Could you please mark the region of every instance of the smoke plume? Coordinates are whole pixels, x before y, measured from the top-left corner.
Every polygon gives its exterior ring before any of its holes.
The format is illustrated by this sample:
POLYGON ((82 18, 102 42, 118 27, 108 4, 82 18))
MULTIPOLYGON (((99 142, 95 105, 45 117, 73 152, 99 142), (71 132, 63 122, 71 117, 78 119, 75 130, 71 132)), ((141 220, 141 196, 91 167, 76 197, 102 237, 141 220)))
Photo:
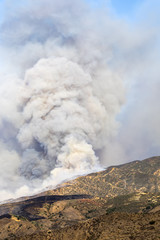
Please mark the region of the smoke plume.
MULTIPOLYGON (((101 169, 103 164, 107 165, 127 161, 133 154, 128 151, 128 145, 133 146, 136 139, 133 129, 138 124, 134 121, 136 114, 139 124, 145 116, 140 111, 148 95, 147 89, 140 104, 136 103, 138 109, 135 114, 135 107, 131 108, 131 113, 128 118, 129 111, 125 110, 117 117, 126 98, 126 109, 130 109, 130 103, 137 89, 137 80, 141 75, 143 80, 138 84, 144 86, 143 82, 147 75, 142 73, 150 63, 149 58, 156 56, 156 46, 153 52, 153 42, 158 38, 157 29, 147 32, 141 19, 141 26, 129 25, 123 20, 118 20, 112 13, 111 9, 104 5, 96 9, 87 2, 78 0, 44 0, 27 1, 15 1, 14 6, 9 0, 6 9, 6 16, 0 27, 0 50, 1 58, 0 81, 0 102, 1 106, 0 117, 0 190, 1 200, 35 193, 49 186, 53 187, 67 179, 101 169)), ((150 121, 146 122, 146 128, 150 128, 150 121)), ((144 127, 141 132, 144 138, 144 127)), ((159 136, 156 131, 158 143, 159 136)), ((158 111, 153 108, 153 112, 158 111)), ((142 156, 141 152, 137 156, 142 156)))

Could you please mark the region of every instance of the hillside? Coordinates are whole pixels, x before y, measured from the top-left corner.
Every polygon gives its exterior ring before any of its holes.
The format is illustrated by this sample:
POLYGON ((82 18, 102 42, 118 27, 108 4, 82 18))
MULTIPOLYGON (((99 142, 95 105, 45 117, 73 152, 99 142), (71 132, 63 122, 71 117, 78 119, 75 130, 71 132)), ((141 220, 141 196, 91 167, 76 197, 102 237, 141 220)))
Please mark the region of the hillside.
POLYGON ((140 161, 136 161, 118 166, 109 167, 104 171, 96 173, 91 174, 87 176, 77 178, 76 180, 66 183, 58 189, 48 192, 48 194, 87 194, 96 197, 103 197, 101 198, 110 197, 114 197, 120 195, 128 194, 136 191, 145 192, 151 192, 153 193, 160 192, 160 157, 155 157, 140 161))
POLYGON ((85 240, 126 239, 160 239, 160 161, 160 157, 154 157, 141 161, 136 161, 118 166, 110 167, 103 171, 83 176, 63 184, 56 189, 48 191, 36 196, 5 204, 0 205, 0 239, 43 239, 66 240, 72 239, 85 240))

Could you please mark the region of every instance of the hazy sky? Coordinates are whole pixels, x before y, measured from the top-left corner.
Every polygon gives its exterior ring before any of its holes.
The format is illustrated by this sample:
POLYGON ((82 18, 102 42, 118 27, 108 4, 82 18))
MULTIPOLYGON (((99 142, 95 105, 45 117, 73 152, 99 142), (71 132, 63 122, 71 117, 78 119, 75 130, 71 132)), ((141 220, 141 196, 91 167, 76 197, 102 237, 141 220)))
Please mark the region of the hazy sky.
MULTIPOLYGON (((145 2, 147 2, 147 0, 106 0, 102 2, 105 3, 106 1, 106 3, 112 10, 117 16, 122 17, 127 17, 128 19, 132 19, 134 16, 136 12, 136 11, 139 7, 139 6, 145 2)), ((100 3, 100 1, 96 0, 88 0, 94 7, 98 7, 100 3)))
POLYGON ((4 0, 0 0, 0 21, 2 19, 4 12, 4 0))
MULTIPOLYGON (((109 2, 109 5, 112 6, 114 12, 118 15, 122 17, 127 17, 132 18, 136 10, 139 5, 146 1, 147 0, 108 0, 105 2, 109 2)), ((0 0, 0 21, 1 21, 4 15, 4 3, 10 1, 4 0, 0 0)), ((97 0, 88 0, 90 3, 96 7, 99 5, 99 1, 97 0)), ((15 2, 19 2, 18 1, 14 1, 14 3, 15 5, 15 2)))

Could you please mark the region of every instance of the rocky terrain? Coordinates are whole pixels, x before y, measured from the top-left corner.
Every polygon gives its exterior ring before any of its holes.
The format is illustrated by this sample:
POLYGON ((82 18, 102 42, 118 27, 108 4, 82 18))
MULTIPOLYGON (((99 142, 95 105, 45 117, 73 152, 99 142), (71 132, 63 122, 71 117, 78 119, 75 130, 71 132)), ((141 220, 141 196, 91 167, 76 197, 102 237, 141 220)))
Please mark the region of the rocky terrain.
POLYGON ((153 240, 160 239, 160 157, 154 157, 141 161, 136 161, 118 166, 110 167, 103 171, 83 176, 63 184, 56 189, 47 191, 38 195, 29 198, 23 198, 16 201, 0 205, 0 239, 43 239, 66 240, 74 239, 83 240, 103 240, 112 239, 116 240, 121 239, 125 240, 130 239, 151 239, 153 240))

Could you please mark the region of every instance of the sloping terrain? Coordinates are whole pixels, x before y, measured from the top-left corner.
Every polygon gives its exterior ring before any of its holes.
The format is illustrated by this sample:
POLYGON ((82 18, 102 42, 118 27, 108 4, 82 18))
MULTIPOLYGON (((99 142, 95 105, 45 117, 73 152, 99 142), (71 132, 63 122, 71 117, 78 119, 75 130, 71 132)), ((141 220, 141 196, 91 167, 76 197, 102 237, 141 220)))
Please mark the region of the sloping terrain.
POLYGON ((64 184, 64 186, 49 192, 49 194, 86 194, 91 195, 95 197, 114 197, 118 195, 122 195, 131 193, 136 191, 147 192, 154 192, 152 193, 160 192, 160 157, 154 157, 141 161, 136 161, 118 166, 109 167, 107 170, 101 172, 95 173, 85 176, 80 177, 73 181, 64 184))
POLYGON ((23 239, 41 239, 46 240, 44 239, 65 240, 71 239, 78 240, 116 240, 131 240, 135 239, 140 240, 148 239, 156 240, 160 239, 160 213, 152 214, 147 214, 145 215, 139 214, 117 213, 113 213, 109 215, 103 215, 99 217, 77 224, 73 226, 64 228, 59 231, 58 230, 38 233, 35 233, 29 236, 22 237, 16 238, 20 240, 23 239))
POLYGON ((101 240, 106 239, 160 239, 160 161, 160 157, 155 157, 141 161, 137 161, 119 166, 110 167, 104 171, 80 177, 73 181, 68 182, 56 189, 45 192, 33 197, 0 205, 0 239, 52 239, 63 240, 76 239, 81 240, 97 239, 101 240))

